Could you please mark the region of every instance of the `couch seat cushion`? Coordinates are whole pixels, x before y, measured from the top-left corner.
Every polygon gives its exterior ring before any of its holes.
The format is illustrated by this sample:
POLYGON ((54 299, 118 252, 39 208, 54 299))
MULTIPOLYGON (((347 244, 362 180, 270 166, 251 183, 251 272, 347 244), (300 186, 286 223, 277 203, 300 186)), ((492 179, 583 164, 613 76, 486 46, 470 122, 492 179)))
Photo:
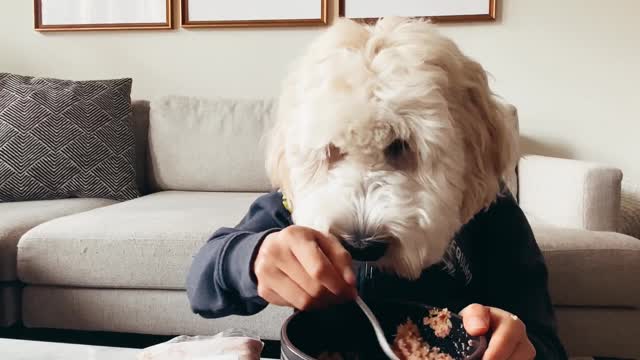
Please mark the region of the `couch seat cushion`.
POLYGON ((100 199, 63 199, 59 200, 33 201, 0 203, 0 281, 5 282, 17 280, 16 273, 16 247, 21 236, 29 230, 34 227, 49 220, 109 205, 116 202, 112 200, 100 199))
POLYGON ((544 254, 549 271, 549 287, 553 303, 557 305, 580 306, 611 306, 640 308, 640 283, 637 279, 640 275, 640 240, 619 233, 601 232, 540 226, 533 225, 536 238, 544 254))
POLYGON ((157 193, 126 202, 46 223, 33 229, 24 235, 18 246, 18 270, 20 279, 29 284, 38 284, 89 287, 171 289, 183 289, 187 271, 193 256, 199 248, 218 227, 236 225, 260 193, 229 193, 168 191, 157 193))
POLYGON ((0 284, 0 328, 12 326, 20 319, 20 300, 21 288, 19 284, 15 283, 10 283, 8 284, 0 284))
POLYGON ((87 331, 99 331, 161 335, 212 335, 231 328, 249 329, 263 339, 278 340, 281 326, 284 320, 294 312, 289 308, 270 305, 259 313, 251 316, 229 316, 216 319, 205 319, 192 312, 185 291, 177 290, 131 289, 97 289, 41 286, 26 286, 23 296, 24 324, 30 328, 51 328, 87 331), (42 306, 43 298, 47 298, 47 306, 42 306))

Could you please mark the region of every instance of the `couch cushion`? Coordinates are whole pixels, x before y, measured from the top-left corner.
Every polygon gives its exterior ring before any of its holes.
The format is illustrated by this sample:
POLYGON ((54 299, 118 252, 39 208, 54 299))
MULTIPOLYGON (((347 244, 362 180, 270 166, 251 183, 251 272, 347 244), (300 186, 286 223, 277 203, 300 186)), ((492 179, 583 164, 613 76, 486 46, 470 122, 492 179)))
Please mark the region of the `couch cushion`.
POLYGON ((218 227, 236 225, 259 194, 255 193, 211 193, 169 191, 156 193, 130 201, 49 222, 33 229, 23 236, 18 247, 18 266, 19 278, 26 283, 33 284, 97 287, 173 289, 183 289, 188 268, 195 253, 218 227))
POLYGON ((134 134, 129 122, 131 111, 131 79, 92 81, 74 81, 29 77, 0 73, 0 201, 44 200, 81 197, 86 198, 109 198, 117 200, 125 200, 140 196, 136 183, 134 134))
POLYGON ((131 123, 134 133, 135 140, 136 164, 136 181, 141 194, 145 195, 149 193, 149 188, 147 178, 147 165, 148 143, 149 113, 150 103, 145 100, 137 100, 132 102, 132 108, 131 123))
POLYGON ((601 356, 607 359, 640 359, 640 341, 638 341, 640 318, 640 309, 616 308, 563 307, 556 307, 555 311, 558 325, 558 334, 565 348, 572 360, 574 356, 601 356))
POLYGON ((636 279, 640 278, 640 241, 629 236, 617 233, 555 228, 546 226, 534 225, 534 232, 545 257, 549 270, 549 287, 553 303, 557 305, 584 306, 623 306, 640 308, 640 282, 636 279))
MULTIPOLYGON (((18 267, 20 280, 30 284, 62 285, 69 286, 168 289, 183 289, 185 277, 193 255, 218 227, 235 225, 244 215, 252 201, 260 195, 256 193, 209 193, 168 191, 157 193, 134 200, 50 221, 34 228, 23 236, 19 244, 18 267)), ((635 280, 640 274, 640 241, 622 234, 557 228, 534 225, 534 231, 545 256, 550 272, 550 289, 555 305, 597 306, 640 306, 640 283, 635 280)))
POLYGON ((239 328, 250 329, 263 339, 278 340, 281 326, 285 319, 293 313, 291 308, 270 306, 254 316, 229 316, 217 319, 205 319, 191 312, 186 292, 181 290, 92 289, 29 286, 24 289, 23 300, 24 323, 26 327, 70 329, 88 331, 103 331, 160 335, 212 335, 231 328, 239 328), (43 298, 47 298, 47 306, 42 306, 43 298))
POLYGON ((640 239, 640 184, 633 184, 626 181, 623 185, 621 197, 621 215, 619 232, 632 236, 636 238, 640 239))
POLYGON ((274 102, 269 100, 222 100, 181 97, 168 97, 151 103, 149 130, 149 180, 152 190, 222 191, 268 191, 270 187, 264 167, 264 152, 260 145, 263 134, 273 119, 274 102))
POLYGON ((0 328, 4 327, 8 327, 15 324, 20 318, 20 301, 21 287, 16 283, 10 283, 6 284, 0 284, 0 328))
POLYGON ((59 200, 34 201, 22 202, 0 203, 0 281, 14 281, 17 279, 16 274, 16 247, 21 236, 30 229, 42 223, 50 220, 72 214, 90 210, 115 203, 113 200, 99 199, 63 199, 59 200))

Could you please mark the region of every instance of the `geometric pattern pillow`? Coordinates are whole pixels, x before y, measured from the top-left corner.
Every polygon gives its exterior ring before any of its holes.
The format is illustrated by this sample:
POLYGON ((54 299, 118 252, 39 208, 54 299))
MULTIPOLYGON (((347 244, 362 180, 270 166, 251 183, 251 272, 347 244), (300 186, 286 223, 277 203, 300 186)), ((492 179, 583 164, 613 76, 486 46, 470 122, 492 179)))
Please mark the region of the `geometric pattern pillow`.
POLYGON ((71 81, 30 77, 0 73, 0 202, 9 201, 42 200, 79 197, 88 198, 105 198, 117 200, 127 200, 139 196, 136 180, 134 132, 130 123, 131 107, 131 79, 95 81, 71 81))
POLYGON ((632 236, 636 238, 640 239, 640 184, 635 184, 624 182, 623 185, 621 197, 621 215, 619 232, 632 236))

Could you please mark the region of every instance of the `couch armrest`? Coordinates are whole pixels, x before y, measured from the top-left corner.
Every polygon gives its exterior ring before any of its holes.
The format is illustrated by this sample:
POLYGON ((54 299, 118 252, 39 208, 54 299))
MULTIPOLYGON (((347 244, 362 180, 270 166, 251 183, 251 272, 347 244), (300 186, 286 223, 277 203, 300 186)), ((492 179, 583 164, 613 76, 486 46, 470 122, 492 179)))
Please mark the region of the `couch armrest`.
POLYGON ((599 164, 581 161, 530 155, 521 158, 518 166, 519 198, 520 205, 526 214, 539 222, 564 227, 600 231, 617 231, 620 209, 620 199, 622 174, 621 170, 599 164))

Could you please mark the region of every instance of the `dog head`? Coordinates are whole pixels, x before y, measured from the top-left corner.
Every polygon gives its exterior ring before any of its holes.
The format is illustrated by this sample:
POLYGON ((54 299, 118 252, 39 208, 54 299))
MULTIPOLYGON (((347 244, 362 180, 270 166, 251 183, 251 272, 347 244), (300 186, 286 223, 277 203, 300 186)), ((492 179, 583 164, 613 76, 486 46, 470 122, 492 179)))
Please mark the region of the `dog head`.
POLYGON ((275 126, 270 134, 267 152, 267 169, 273 185, 284 192, 293 205, 292 219, 297 224, 335 235, 348 241, 361 242, 377 239, 388 243, 387 252, 375 264, 381 268, 408 278, 417 278, 425 268, 439 261, 456 232, 478 212, 492 203, 498 194, 502 175, 514 166, 516 153, 514 136, 491 92, 484 69, 476 62, 465 56, 452 41, 438 33, 433 25, 423 21, 399 18, 385 18, 370 26, 341 19, 316 40, 293 68, 283 87, 275 126))

